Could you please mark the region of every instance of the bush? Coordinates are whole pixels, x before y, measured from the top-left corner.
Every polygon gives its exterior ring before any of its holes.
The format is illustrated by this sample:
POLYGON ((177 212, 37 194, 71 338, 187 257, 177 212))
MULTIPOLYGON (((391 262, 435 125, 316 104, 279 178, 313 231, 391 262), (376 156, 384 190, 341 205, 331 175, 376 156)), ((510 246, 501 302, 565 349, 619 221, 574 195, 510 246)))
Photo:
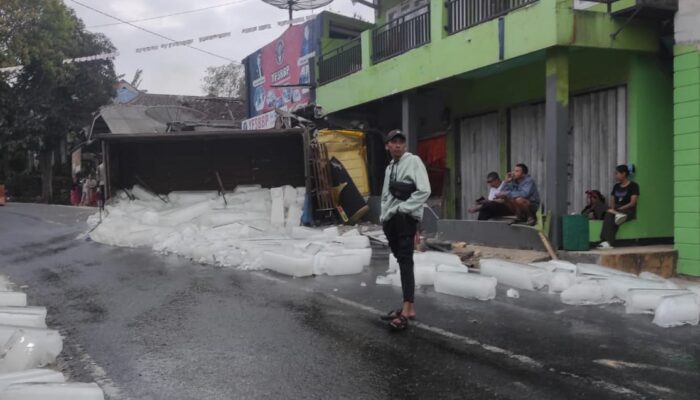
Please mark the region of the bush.
MULTIPOLYGON (((6 196, 14 202, 41 202, 42 186, 41 174, 16 174, 9 177, 5 183, 6 189, 6 196)), ((70 176, 55 176, 53 180, 53 198, 51 203, 58 204, 70 204, 70 194, 72 179, 70 176)))
POLYGON ((42 187, 41 182, 41 176, 38 174, 16 174, 8 177, 6 184, 6 196, 13 201, 22 202, 35 202, 40 200, 42 187))

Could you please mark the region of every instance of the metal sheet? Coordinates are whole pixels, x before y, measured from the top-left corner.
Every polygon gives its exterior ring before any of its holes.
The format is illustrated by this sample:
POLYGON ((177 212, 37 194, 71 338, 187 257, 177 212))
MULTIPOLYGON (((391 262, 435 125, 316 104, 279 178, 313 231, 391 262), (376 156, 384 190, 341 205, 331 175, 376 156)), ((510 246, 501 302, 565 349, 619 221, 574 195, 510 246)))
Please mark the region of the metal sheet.
POLYGON ((544 103, 539 103, 530 105, 521 106, 510 110, 510 161, 509 166, 512 170, 516 164, 523 163, 528 166, 530 174, 536 182, 541 197, 544 201, 547 186, 545 176, 546 161, 545 150, 545 107, 544 103))
MULTIPOLYGON (((627 163, 626 87, 619 87, 572 97, 570 105, 571 109, 572 136, 569 141, 569 168, 568 213, 576 213, 581 211, 585 204, 585 190, 598 189, 607 196, 613 185, 613 173, 615 165, 627 163)), ((510 110, 510 168, 521 162, 527 164, 543 199, 547 189, 545 174, 547 166, 544 148, 544 132, 545 108, 543 103, 517 107, 510 110)))
POLYGON ((219 172, 225 188, 232 188, 242 184, 259 184, 266 188, 289 184, 297 187, 306 185, 306 161, 304 135, 276 135, 218 136, 203 140, 197 137, 183 138, 179 140, 139 141, 114 141, 109 150, 112 191, 135 185, 137 175, 158 193, 168 193, 175 190, 217 190, 219 186, 214 173, 219 172))
POLYGON ((462 198, 462 214, 465 219, 476 219, 476 215, 467 213, 467 209, 473 206, 476 199, 487 194, 486 175, 492 171, 499 171, 499 149, 498 116, 497 112, 480 116, 463 119, 460 125, 460 159, 462 198))
POLYGON ((570 151, 569 212, 579 212, 585 205, 585 191, 591 189, 597 189, 607 196, 614 183, 614 169, 616 165, 626 163, 627 151, 626 112, 626 90, 623 86, 607 90, 594 92, 574 97, 571 102, 572 118, 572 137, 570 141, 570 151))

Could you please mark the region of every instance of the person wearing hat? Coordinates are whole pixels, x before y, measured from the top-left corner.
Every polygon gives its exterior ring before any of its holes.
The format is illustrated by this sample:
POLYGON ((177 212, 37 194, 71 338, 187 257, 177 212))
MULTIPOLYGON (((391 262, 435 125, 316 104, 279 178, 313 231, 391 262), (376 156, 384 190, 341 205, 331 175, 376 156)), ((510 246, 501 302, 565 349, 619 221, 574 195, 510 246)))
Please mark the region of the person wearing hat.
POLYGON ((405 330, 408 326, 408 320, 415 318, 414 299, 415 286, 413 253, 417 226, 422 219, 424 206, 431 192, 427 171, 423 162, 419 157, 407 151, 406 136, 399 130, 392 130, 386 136, 385 147, 391 157, 391 161, 386 169, 381 201, 381 214, 380 219, 392 253, 396 258, 399 265, 403 298, 402 308, 390 312, 382 318, 390 321, 389 326, 395 330, 405 330))

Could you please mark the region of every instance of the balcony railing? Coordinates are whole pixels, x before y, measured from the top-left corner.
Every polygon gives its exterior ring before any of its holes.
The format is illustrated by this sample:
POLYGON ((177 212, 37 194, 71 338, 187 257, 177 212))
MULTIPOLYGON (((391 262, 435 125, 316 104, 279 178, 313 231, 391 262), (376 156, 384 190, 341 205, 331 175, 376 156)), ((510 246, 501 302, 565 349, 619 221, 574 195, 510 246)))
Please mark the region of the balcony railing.
POLYGON ((539 0, 449 0, 446 2, 447 12, 447 33, 453 34, 490 20, 501 16, 521 7, 534 3, 539 0))
POLYGON ((404 15, 373 30, 372 35, 372 62, 377 63, 396 56, 430 42, 430 6, 427 5, 408 14, 404 15))
POLYGON ((355 72, 361 69, 362 64, 361 41, 358 37, 329 52, 321 56, 318 63, 319 69, 319 83, 324 84, 334 80, 338 79, 355 72))

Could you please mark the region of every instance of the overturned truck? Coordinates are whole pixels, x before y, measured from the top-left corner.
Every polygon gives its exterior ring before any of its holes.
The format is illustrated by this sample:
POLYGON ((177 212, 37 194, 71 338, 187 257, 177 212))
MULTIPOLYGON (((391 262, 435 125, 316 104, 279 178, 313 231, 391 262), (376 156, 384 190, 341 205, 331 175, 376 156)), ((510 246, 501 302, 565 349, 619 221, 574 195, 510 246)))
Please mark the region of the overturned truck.
POLYGON ((198 131, 162 133, 114 134, 99 134, 94 137, 101 141, 107 178, 106 192, 108 197, 120 189, 130 188, 137 184, 141 185, 156 193, 168 193, 174 191, 191 190, 230 190, 240 185, 257 184, 267 187, 287 185, 308 187, 309 182, 307 146, 308 132, 302 128, 259 131, 227 130, 223 131, 198 131))

